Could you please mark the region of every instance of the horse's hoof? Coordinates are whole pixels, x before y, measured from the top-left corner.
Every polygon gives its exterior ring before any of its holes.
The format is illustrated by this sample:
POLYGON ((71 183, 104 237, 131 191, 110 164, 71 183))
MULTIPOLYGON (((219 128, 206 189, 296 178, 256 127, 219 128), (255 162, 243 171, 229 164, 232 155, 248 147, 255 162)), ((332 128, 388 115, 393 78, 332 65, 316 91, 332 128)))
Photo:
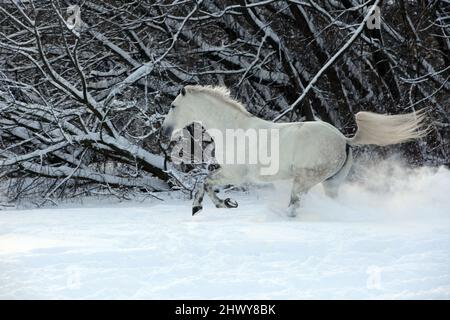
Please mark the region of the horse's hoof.
POLYGON ((295 218, 297 215, 297 208, 293 207, 289 208, 288 207, 287 216, 290 218, 295 218))
POLYGON ((192 208, 192 216, 193 216, 198 212, 201 210, 202 210, 202 206, 196 206, 192 208))
POLYGON ((296 218, 297 216, 296 212, 288 212, 287 217, 290 218, 296 218))
POLYGON ((227 198, 224 200, 224 204, 225 204, 227 208, 236 208, 238 207, 238 203, 235 201, 229 198, 227 198))

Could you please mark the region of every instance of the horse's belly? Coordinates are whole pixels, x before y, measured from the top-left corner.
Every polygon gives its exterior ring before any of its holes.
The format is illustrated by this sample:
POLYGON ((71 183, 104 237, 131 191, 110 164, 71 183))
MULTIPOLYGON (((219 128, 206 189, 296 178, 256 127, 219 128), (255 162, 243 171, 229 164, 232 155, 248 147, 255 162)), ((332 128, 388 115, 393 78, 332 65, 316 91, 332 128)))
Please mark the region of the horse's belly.
POLYGON ((267 165, 258 164, 256 165, 252 164, 240 165, 233 164, 223 165, 221 168, 221 172, 226 176, 228 180, 234 181, 236 183, 248 183, 269 182, 281 180, 287 180, 292 178, 291 170, 286 166, 281 163, 277 163, 278 160, 273 160, 273 162, 267 165))
POLYGON ((311 126, 302 126, 296 133, 293 138, 289 139, 289 143, 281 144, 280 150, 280 154, 292 154, 291 164, 295 168, 307 169, 324 168, 330 168, 331 172, 334 167, 339 167, 345 161, 346 153, 346 141, 344 137, 341 133, 327 125, 323 125, 311 123, 311 126))

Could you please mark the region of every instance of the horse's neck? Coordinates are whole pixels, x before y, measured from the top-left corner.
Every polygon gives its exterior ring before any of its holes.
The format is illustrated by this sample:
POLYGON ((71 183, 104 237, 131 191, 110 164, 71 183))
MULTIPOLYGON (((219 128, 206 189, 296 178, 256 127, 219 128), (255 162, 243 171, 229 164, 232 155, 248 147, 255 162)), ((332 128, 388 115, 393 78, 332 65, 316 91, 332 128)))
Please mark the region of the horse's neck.
POLYGON ((217 129, 223 131, 227 129, 247 129, 252 128, 254 129, 268 126, 268 122, 255 116, 253 116, 229 106, 227 106, 222 109, 222 112, 217 112, 217 110, 221 110, 220 107, 215 110, 212 110, 213 112, 206 113, 203 121, 203 125, 206 130, 211 129, 217 129))

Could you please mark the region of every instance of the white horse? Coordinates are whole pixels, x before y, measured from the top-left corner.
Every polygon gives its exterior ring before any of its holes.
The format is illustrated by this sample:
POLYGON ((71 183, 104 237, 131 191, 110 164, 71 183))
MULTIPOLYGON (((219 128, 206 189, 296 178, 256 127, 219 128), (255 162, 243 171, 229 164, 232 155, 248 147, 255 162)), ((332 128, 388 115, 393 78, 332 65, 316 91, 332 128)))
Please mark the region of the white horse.
POLYGON ((353 137, 347 138, 335 127, 325 122, 319 121, 287 123, 275 123, 258 118, 249 113, 242 104, 231 98, 228 89, 222 87, 200 86, 185 86, 174 100, 162 126, 163 134, 173 137, 174 132, 181 129, 194 122, 200 122, 206 131, 214 130, 225 133, 226 129, 256 129, 279 130, 279 169, 274 175, 260 175, 261 165, 223 164, 218 170, 211 172, 195 193, 192 212, 193 215, 202 209, 203 196, 206 191, 217 208, 236 208, 238 203, 230 199, 221 200, 215 193, 213 187, 220 185, 260 181, 272 181, 294 179, 289 207, 289 214, 294 215, 300 204, 301 195, 317 184, 322 183, 327 194, 334 197, 337 193, 337 187, 348 174, 352 163, 352 152, 350 146, 354 146, 371 144, 381 146, 396 144, 425 136, 428 131, 422 127, 425 113, 421 111, 400 115, 384 115, 368 112, 360 112, 356 114, 357 131, 353 137))

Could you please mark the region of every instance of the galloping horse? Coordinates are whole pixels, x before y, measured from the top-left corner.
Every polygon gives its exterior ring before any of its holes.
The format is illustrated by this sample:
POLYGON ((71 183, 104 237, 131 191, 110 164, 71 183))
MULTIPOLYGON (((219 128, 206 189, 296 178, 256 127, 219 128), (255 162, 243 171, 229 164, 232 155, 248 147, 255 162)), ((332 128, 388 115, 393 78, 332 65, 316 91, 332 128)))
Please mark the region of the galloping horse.
POLYGON ((231 98, 228 89, 222 87, 200 86, 185 86, 174 100, 162 126, 163 134, 173 137, 174 132, 181 129, 194 122, 200 122, 207 132, 214 130, 225 133, 228 129, 255 130, 277 130, 280 142, 278 153, 280 164, 276 173, 269 175, 261 175, 261 164, 250 165, 229 163, 222 164, 219 169, 210 173, 195 193, 192 211, 193 215, 202 209, 203 196, 206 191, 217 208, 237 208, 237 202, 228 198, 222 201, 213 190, 214 185, 236 184, 259 181, 293 180, 289 211, 290 215, 294 215, 300 204, 301 195, 317 184, 322 183, 328 196, 335 196, 339 185, 346 177, 352 165, 352 149, 348 146, 354 146, 371 144, 381 146, 396 144, 425 136, 427 131, 422 124, 426 113, 422 111, 399 115, 384 115, 368 112, 360 112, 356 114, 357 131, 353 137, 347 138, 335 127, 325 122, 317 121, 286 123, 276 123, 264 120, 250 114, 241 103, 231 98))

